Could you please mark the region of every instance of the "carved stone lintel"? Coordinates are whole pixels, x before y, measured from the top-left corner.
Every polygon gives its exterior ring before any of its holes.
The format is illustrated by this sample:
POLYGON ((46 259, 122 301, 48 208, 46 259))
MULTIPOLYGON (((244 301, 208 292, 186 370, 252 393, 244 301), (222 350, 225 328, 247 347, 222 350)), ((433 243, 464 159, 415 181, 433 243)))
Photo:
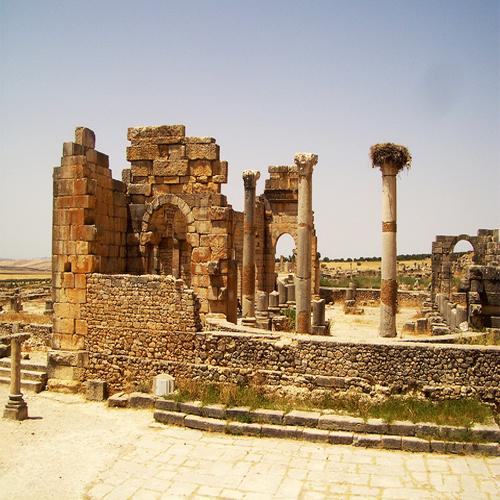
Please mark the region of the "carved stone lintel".
POLYGON ((260 173, 259 171, 251 170, 246 170, 242 172, 242 177, 244 181, 244 188, 247 189, 252 189, 256 187, 256 183, 257 181, 260 177, 260 173))
POLYGON ((295 153, 294 161, 298 168, 298 175, 312 175, 314 165, 316 165, 318 161, 318 155, 309 153, 295 153))

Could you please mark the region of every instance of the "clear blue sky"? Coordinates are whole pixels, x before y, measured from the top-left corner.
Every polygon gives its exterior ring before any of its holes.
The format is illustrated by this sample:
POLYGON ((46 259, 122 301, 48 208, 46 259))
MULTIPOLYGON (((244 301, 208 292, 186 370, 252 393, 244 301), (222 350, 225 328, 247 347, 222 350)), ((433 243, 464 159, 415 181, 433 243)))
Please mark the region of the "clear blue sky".
POLYGON ((476 234, 477 229, 500 227, 500 12, 499 1, 271 1, 46 1, 0 0, 1 45, 0 158, 0 258, 33 258, 51 255, 52 168, 59 165, 63 142, 73 141, 75 126, 87 126, 96 132, 96 149, 109 155, 114 178, 121 179, 121 170, 128 167, 125 157, 127 127, 184 123, 187 135, 216 137, 223 159, 229 161, 229 181, 222 189, 235 209, 243 210, 243 169, 260 170, 257 193, 263 192, 268 165, 293 164, 294 153, 303 151, 318 154, 319 160, 313 175, 313 203, 319 252, 330 257, 381 256, 381 172, 370 168, 369 146, 384 141, 407 145, 413 157, 413 168, 398 181, 398 253, 429 253, 436 234, 476 234))

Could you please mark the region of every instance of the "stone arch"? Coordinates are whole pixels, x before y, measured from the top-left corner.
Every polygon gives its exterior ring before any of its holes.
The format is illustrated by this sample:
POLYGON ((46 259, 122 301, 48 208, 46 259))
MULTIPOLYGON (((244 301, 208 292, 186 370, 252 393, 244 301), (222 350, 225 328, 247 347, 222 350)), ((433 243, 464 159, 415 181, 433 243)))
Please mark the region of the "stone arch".
POLYGON ((147 272, 157 274, 168 274, 184 280, 188 287, 191 283, 191 257, 192 249, 187 239, 188 227, 194 220, 191 209, 185 201, 176 195, 168 194, 162 194, 153 200, 147 207, 142 218, 141 227, 141 250, 144 260, 144 267, 147 272))
MULTIPOLYGON (((294 243, 296 249, 297 249, 298 239, 296 228, 294 228, 291 230, 281 231, 279 234, 278 231, 274 231, 274 233, 272 236, 272 242, 273 240, 272 248, 274 256, 275 268, 276 273, 276 265, 277 249, 278 241, 283 237, 287 235, 291 237, 294 243)), ((281 270, 281 272, 286 272, 282 269, 278 268, 278 272, 281 270)), ((291 272, 294 272, 293 269, 290 269, 291 272)))
POLYGON ((453 273, 452 272, 453 263, 456 258, 453 251, 456 245, 462 241, 466 241, 470 243, 474 250, 473 261, 474 265, 487 265, 489 261, 495 260, 490 255, 494 250, 489 250, 489 246, 493 241, 495 247, 495 243, 498 239, 498 230, 491 230, 479 229, 477 236, 471 236, 464 233, 456 236, 438 235, 432 245, 432 281, 431 288, 433 300, 436 293, 441 293, 451 298, 453 273))
POLYGON ((179 209, 184 216, 188 225, 194 223, 194 217, 191 209, 187 203, 181 198, 173 194, 163 194, 156 197, 152 202, 148 204, 146 209, 142 218, 142 230, 147 231, 149 221, 154 212, 165 205, 174 205, 179 209))

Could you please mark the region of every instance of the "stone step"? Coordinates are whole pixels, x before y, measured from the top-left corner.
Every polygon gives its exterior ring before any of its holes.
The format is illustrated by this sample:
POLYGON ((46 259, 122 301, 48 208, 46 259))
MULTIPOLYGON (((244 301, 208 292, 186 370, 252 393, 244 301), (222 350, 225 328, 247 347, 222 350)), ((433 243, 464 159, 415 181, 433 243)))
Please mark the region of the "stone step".
MULTIPOLYGON (((28 391, 40 392, 45 389, 47 381, 47 368, 46 364, 33 362, 28 360, 21 360, 21 390, 28 391)), ((0 384, 10 385, 11 378, 10 367, 11 365, 10 358, 0 359, 0 384)))
MULTIPOLYGON (((32 391, 38 393, 44 390, 46 386, 46 380, 44 381, 27 380, 21 379, 21 391, 32 391)), ((8 378, 0 377, 0 384, 10 385, 10 375, 8 378)))
MULTIPOLYGON (((47 378, 46 372, 28 370, 22 369, 21 372, 21 380, 32 380, 40 382, 45 382, 47 378)), ((0 377, 4 378, 8 378, 10 380, 11 373, 10 368, 0 367, 0 377)))
MULTIPOLYGON (((21 370, 35 371, 42 372, 47 372, 47 367, 46 363, 36 362, 28 360, 21 360, 21 370)), ((0 368, 8 368, 10 371, 11 361, 10 357, 0 359, 0 368)))

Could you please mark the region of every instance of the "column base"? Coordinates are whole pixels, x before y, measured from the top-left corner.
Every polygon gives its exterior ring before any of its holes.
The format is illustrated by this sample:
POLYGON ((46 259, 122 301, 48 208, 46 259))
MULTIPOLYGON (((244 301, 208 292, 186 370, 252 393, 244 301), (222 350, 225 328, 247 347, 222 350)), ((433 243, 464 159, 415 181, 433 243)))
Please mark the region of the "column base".
POLYGON ((26 403, 23 398, 23 394, 17 394, 13 395, 9 395, 9 400, 5 407, 4 411, 3 418, 20 421, 28 418, 28 408, 26 403))
POLYGON ((246 317, 242 319, 242 325, 246 327, 255 328, 257 324, 257 321, 255 317, 246 317))

